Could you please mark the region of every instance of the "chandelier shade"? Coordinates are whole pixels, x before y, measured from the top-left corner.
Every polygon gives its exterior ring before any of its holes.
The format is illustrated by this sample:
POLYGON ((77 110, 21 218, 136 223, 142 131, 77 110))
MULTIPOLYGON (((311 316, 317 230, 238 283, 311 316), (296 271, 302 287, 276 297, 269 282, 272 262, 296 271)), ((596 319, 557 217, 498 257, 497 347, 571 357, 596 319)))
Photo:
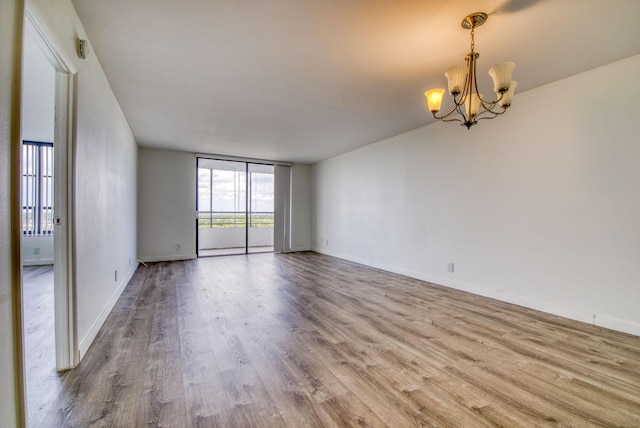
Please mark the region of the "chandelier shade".
POLYGON ((494 91, 497 93, 506 92, 509 88, 512 81, 512 72, 515 67, 515 63, 511 62, 505 62, 494 66, 490 69, 488 73, 492 77, 494 84, 494 91))
POLYGON ((445 90, 440 88, 437 88, 426 91, 425 94, 430 111, 434 112, 438 112, 441 107, 443 97, 445 90))
POLYGON ((431 89, 425 92, 428 106, 434 117, 445 122, 456 121, 469 128, 477 123, 481 119, 492 119, 504 113, 512 103, 517 82, 511 80, 515 66, 514 62, 504 62, 491 67, 488 73, 493 81, 493 90, 496 95, 496 99, 491 101, 485 98, 478 89, 476 70, 476 64, 480 54, 475 51, 474 29, 486 22, 488 15, 482 12, 477 12, 466 17, 462 22, 462 27, 471 31, 471 52, 465 56, 466 66, 457 66, 449 67, 445 73, 448 83, 449 94, 453 96, 454 106, 450 111, 442 115, 438 115, 442 105, 445 90, 441 88, 431 89))
POLYGON ((457 95, 461 93, 464 87, 468 75, 468 71, 466 67, 462 66, 452 66, 444 73, 448 80, 449 93, 453 95, 457 95))

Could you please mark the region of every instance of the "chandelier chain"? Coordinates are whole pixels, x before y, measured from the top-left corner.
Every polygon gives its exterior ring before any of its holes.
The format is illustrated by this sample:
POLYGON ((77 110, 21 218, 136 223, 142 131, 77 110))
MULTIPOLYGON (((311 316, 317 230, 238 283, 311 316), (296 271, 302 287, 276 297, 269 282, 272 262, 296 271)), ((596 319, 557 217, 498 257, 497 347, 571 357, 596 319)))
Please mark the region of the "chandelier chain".
POLYGON ((471 51, 472 53, 475 52, 475 42, 474 33, 475 25, 472 25, 470 30, 471 32, 471 51))

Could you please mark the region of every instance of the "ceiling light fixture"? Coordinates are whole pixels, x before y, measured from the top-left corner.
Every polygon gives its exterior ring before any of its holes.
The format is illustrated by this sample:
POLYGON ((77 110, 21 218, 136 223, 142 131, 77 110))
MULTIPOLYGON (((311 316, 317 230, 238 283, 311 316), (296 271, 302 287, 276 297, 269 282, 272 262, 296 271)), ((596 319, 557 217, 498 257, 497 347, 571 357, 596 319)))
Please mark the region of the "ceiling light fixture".
POLYGON ((498 98, 494 101, 487 101, 478 89, 476 73, 476 64, 479 54, 475 50, 474 32, 475 28, 481 26, 487 20, 488 14, 481 12, 477 12, 465 17, 461 24, 463 28, 471 30, 471 52, 465 56, 466 66, 456 66, 448 68, 445 74, 448 80, 449 93, 453 96, 455 105, 448 113, 438 116, 437 114, 440 110, 445 90, 441 88, 437 88, 426 91, 425 95, 429 109, 433 114, 435 118, 447 122, 456 121, 469 128, 477 123, 481 119, 492 119, 499 115, 503 114, 512 102, 517 82, 511 80, 515 62, 506 62, 496 65, 489 70, 489 75, 493 78, 494 90, 498 98))

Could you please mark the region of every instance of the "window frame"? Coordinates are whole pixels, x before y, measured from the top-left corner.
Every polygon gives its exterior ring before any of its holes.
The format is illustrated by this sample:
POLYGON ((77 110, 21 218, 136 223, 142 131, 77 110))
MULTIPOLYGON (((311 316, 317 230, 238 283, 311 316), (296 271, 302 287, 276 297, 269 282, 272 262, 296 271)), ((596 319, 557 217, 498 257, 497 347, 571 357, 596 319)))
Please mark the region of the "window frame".
POLYGON ((54 229, 54 199, 53 195, 54 177, 54 159, 53 142, 22 140, 22 147, 23 160, 21 167, 21 200, 22 236, 52 236, 54 229), (34 159, 28 164, 27 154, 28 146, 36 147, 33 151, 34 159), (33 226, 29 227, 27 220, 32 209, 33 226), (47 201, 44 194, 47 187, 51 193, 47 201), (50 156, 49 168, 45 168, 46 156, 50 156), (28 196, 31 187, 34 195, 30 201, 28 196), (50 221, 46 220, 46 211, 50 212, 50 221), (28 166, 33 166, 33 172, 30 172, 28 166), (29 183, 30 177, 34 181, 29 183), (49 154, 44 152, 50 150, 49 154))

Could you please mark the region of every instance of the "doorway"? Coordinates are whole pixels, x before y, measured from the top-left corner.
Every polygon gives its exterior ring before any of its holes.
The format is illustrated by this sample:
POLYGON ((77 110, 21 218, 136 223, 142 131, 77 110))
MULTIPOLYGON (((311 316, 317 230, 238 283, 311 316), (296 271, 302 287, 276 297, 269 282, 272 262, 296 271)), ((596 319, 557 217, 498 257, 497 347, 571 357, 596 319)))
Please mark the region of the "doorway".
POLYGON ((23 324, 22 333, 24 347, 27 415, 28 425, 36 426, 60 388, 60 378, 57 372, 74 367, 80 362, 76 344, 73 299, 72 215, 73 211, 73 158, 72 147, 74 74, 77 70, 74 64, 59 51, 44 29, 45 25, 26 7, 23 39, 22 96, 21 130, 23 143, 21 150, 21 187, 22 237, 21 250, 24 268, 21 284, 23 324))
POLYGON ((61 382, 56 370, 55 352, 54 267, 54 228, 53 224, 54 196, 54 178, 55 90, 56 71, 40 51, 31 35, 27 33, 24 38, 22 86, 22 105, 21 220, 22 230, 21 249, 23 269, 22 284, 24 348, 27 403, 27 420, 30 427, 39 425, 48 403, 57 395, 61 387, 61 382))
POLYGON ((248 162, 201 158, 197 158, 197 197, 196 201, 197 221, 197 251, 198 257, 269 252, 274 251, 274 165, 248 162))

